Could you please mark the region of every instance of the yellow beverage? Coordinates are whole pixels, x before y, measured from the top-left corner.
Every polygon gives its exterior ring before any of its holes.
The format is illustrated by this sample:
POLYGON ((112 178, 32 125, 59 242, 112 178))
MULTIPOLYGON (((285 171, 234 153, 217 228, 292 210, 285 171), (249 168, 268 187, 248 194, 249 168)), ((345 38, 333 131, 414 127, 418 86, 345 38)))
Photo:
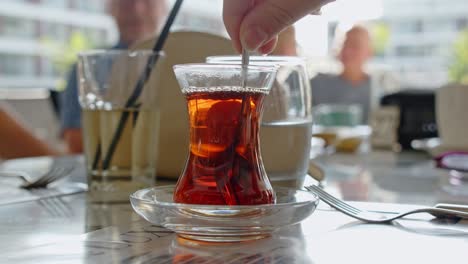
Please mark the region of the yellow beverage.
POLYGON ((154 183, 157 142, 156 130, 158 122, 157 111, 128 109, 104 110, 91 110, 87 109, 83 111, 82 119, 83 125, 83 138, 86 158, 90 192, 98 200, 128 200, 128 195, 138 189, 150 186, 154 183), (109 159, 108 166, 104 167, 104 160, 109 157, 110 147, 118 126, 123 115, 129 115, 123 127, 122 133, 117 143, 111 159, 109 159))

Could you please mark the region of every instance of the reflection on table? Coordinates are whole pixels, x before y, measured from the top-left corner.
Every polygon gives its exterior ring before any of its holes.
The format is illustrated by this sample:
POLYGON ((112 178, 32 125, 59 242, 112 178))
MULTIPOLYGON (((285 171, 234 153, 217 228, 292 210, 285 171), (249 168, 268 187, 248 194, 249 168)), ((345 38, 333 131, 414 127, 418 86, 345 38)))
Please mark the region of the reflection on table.
POLYGON ((324 170, 326 177, 326 189, 346 200, 408 204, 432 205, 443 202, 468 204, 468 183, 455 185, 450 182, 450 171, 436 168, 434 163, 429 155, 419 152, 410 152, 396 153, 388 151, 375 151, 371 152, 351 154, 339 153, 317 157, 314 161, 324 170))

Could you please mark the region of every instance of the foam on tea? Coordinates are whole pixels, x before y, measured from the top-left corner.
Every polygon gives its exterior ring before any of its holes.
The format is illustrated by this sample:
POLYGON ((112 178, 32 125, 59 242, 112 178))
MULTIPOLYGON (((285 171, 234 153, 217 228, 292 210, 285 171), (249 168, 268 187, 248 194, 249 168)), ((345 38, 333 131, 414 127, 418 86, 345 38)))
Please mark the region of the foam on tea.
POLYGON ((210 88, 192 88, 183 90, 187 100, 190 123, 190 152, 186 167, 177 184, 174 196, 174 201, 179 203, 225 205, 244 205, 267 204, 275 202, 275 195, 264 170, 260 155, 258 137, 262 102, 267 93, 263 90, 237 87, 212 87, 210 88), (248 111, 242 111, 243 101, 248 111))

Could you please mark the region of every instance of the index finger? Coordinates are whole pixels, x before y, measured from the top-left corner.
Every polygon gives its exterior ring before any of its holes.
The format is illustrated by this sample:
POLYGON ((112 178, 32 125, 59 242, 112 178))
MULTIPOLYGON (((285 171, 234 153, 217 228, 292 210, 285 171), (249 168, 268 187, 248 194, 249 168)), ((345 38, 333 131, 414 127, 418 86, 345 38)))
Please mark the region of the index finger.
POLYGON ((242 21, 245 16, 254 5, 256 0, 224 0, 223 13, 223 17, 224 23, 228 33, 231 38, 235 48, 238 52, 242 52, 242 45, 240 41, 240 28, 242 21))

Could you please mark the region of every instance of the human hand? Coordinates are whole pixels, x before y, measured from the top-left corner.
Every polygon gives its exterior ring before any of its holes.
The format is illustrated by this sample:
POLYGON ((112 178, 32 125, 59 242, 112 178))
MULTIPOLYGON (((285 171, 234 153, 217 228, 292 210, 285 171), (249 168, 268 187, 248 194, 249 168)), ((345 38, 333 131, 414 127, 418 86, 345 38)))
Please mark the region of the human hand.
POLYGON ((233 42, 235 49, 240 53, 243 47, 250 51, 256 51, 266 54, 272 52, 277 42, 278 35, 282 30, 291 25, 301 18, 317 10, 325 4, 334 0, 224 0, 223 15, 225 26, 233 42))

